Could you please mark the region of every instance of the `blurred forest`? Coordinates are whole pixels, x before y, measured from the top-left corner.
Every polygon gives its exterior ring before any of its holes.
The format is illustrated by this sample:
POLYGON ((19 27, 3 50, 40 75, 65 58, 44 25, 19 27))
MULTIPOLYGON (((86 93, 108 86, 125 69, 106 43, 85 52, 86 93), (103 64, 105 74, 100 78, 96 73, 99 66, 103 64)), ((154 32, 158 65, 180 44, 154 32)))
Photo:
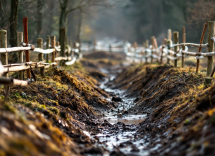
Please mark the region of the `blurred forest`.
POLYGON ((192 42, 199 42, 202 31, 204 21, 215 20, 215 15, 214 11, 215 3, 213 0, 0 0, 0 23, 1 29, 6 29, 9 35, 8 39, 11 46, 15 46, 16 42, 16 31, 23 31, 22 20, 23 17, 29 17, 29 39, 31 43, 35 43, 36 38, 40 37, 44 38, 48 35, 55 35, 59 40, 59 29, 63 27, 67 27, 67 35, 71 41, 81 40, 88 42, 106 37, 114 37, 121 40, 137 41, 141 44, 144 40, 148 39, 152 36, 156 36, 158 38, 158 42, 161 42, 167 33, 167 29, 172 29, 172 31, 179 31, 181 34, 182 26, 186 26, 187 37, 187 41, 192 42))

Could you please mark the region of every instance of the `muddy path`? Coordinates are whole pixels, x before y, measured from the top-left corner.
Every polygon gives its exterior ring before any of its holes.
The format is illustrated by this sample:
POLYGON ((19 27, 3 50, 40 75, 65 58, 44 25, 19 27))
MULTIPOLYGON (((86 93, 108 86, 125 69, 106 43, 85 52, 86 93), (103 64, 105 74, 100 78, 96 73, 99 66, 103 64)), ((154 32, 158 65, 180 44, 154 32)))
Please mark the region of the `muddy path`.
MULTIPOLYGON (((110 110, 102 110, 99 120, 103 122, 104 128, 97 134, 93 134, 93 132, 89 132, 89 136, 96 140, 95 146, 102 147, 108 150, 107 155, 138 155, 136 156, 143 155, 149 155, 148 151, 144 149, 146 143, 143 140, 143 138, 140 139, 138 135, 136 135, 138 128, 139 123, 143 122, 146 118, 147 114, 144 114, 133 111, 132 113, 127 111, 133 107, 134 107, 136 97, 130 97, 126 91, 127 90, 113 88, 116 77, 122 70, 119 65, 116 66, 108 67, 100 69, 103 74, 109 75, 104 80, 100 82, 100 88, 102 89, 110 95, 110 97, 106 99, 112 103, 110 104, 114 107, 110 110)), ((126 63, 123 67, 128 66, 126 63)))

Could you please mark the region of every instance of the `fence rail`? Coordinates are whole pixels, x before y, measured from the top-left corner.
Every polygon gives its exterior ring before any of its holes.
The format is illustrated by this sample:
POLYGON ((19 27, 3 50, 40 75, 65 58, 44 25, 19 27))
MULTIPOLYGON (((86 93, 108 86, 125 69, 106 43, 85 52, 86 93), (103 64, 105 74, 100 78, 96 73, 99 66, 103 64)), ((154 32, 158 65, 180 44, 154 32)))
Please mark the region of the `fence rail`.
MULTIPOLYGON (((28 43, 28 37, 27 18, 23 18, 24 35, 22 32, 18 32, 17 35, 17 47, 13 47, 7 48, 7 31, 5 30, 0 30, 0 49, 1 61, 3 65, 1 65, 0 70, 0 75, 7 76, 5 77, 0 77, 0 84, 26 86, 28 83, 28 81, 23 81, 24 79, 24 71, 26 70, 27 72, 26 77, 29 81, 31 77, 30 75, 30 71, 32 74, 32 69, 36 68, 40 68, 40 70, 41 76, 45 76, 45 68, 48 68, 52 66, 63 65, 71 65, 73 64, 80 59, 81 59, 82 55, 79 46, 75 46, 73 49, 68 43, 68 39, 65 35, 65 33, 61 34, 64 39, 65 37, 65 43, 61 44, 66 48, 63 48, 63 53, 59 42, 55 42, 55 36, 51 36, 51 38, 47 35, 46 42, 46 49, 43 49, 43 39, 38 37, 37 42, 37 47, 34 45, 28 43), (18 63, 8 64, 8 53, 12 53, 10 52, 17 52, 18 54, 18 63), (34 62, 30 61, 29 52, 29 51, 38 54, 38 62, 34 62), (11 72, 19 72, 19 79, 21 80, 10 78, 8 78, 8 73, 11 72), (49 54, 51 54, 51 62, 49 62, 49 54), (26 59, 24 63, 24 50, 25 52, 25 57, 26 59), (23 42, 23 38, 24 36, 24 40, 23 42), (46 56, 45 60, 44 56, 46 56)), ((80 45, 80 43, 78 43, 74 45, 80 45)))

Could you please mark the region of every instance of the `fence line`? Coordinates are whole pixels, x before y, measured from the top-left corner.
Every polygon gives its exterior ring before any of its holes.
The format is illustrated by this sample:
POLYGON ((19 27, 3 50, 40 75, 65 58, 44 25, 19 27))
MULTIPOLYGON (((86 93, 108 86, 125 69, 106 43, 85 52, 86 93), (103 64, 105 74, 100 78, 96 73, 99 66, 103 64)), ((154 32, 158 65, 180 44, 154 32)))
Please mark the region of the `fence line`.
MULTIPOLYGON (((32 69, 37 68, 39 68, 41 76, 45 77, 45 68, 49 68, 49 67, 58 65, 59 61, 63 61, 66 65, 71 65, 73 64, 80 59, 81 59, 82 55, 79 47, 75 46, 75 48, 70 48, 72 47, 68 45, 68 37, 65 42, 66 43, 61 44, 66 48, 62 48, 65 49, 63 53, 65 55, 59 55, 60 52, 62 52, 61 48, 60 43, 55 41, 55 36, 47 36, 46 41, 46 49, 43 49, 43 39, 38 37, 37 42, 37 47, 33 46, 35 45, 28 44, 28 29, 27 18, 23 18, 24 35, 22 32, 18 32, 17 35, 17 45, 19 46, 15 47, 7 48, 7 31, 5 30, 0 30, 0 49, 1 61, 3 65, 0 65, 0 76, 2 75, 6 77, 0 77, 0 84, 26 86, 28 83, 28 81, 23 81, 24 79, 24 71, 25 69, 27 73, 26 76, 29 81, 31 77, 30 72, 32 75, 32 69), (18 54, 18 63, 8 64, 8 53, 10 53, 11 52, 17 52, 18 54), (34 62, 30 61, 29 51, 34 53, 38 53, 38 56, 39 62, 34 62), (11 78, 8 78, 8 73, 11 72, 18 72, 18 76, 20 80, 11 78), (26 60, 24 64, 23 57, 24 59, 23 51, 25 51, 25 56, 26 60), (49 54, 51 54, 51 62, 49 62, 49 54), (44 59, 44 54, 46 57, 46 59, 44 59), (23 42, 23 38, 24 36, 24 40, 23 42), (74 55, 75 52, 75 57, 74 55)), ((67 37, 65 36, 61 36, 65 38, 67 37)), ((75 45, 80 45, 81 44, 77 44, 75 45)), ((34 77, 33 74, 32 77, 34 77)))

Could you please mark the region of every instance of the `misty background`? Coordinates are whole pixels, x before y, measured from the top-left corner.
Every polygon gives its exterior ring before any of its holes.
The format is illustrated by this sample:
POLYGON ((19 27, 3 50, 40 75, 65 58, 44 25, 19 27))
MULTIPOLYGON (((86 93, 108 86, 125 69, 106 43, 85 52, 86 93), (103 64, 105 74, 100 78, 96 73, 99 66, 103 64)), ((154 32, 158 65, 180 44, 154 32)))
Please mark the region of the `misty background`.
MULTIPOLYGON (((74 10, 68 14, 65 25, 70 42, 79 40, 91 43, 95 40, 99 40, 106 37, 111 38, 115 38, 119 40, 126 40, 132 43, 136 41, 141 45, 146 39, 150 40, 151 36, 156 36, 159 45, 167 35, 167 29, 172 29, 172 32, 177 31, 182 32, 182 26, 186 26, 187 42, 193 42, 198 43, 201 35, 204 23, 210 20, 215 20, 214 8, 215 4, 212 0, 132 0, 101 0, 105 3, 100 4, 101 1, 96 1, 90 5, 74 10)), ((1 9, 0 10, 0 23, 1 29, 5 29, 10 33, 10 27, 13 23, 17 23, 17 31, 23 31, 22 18, 27 16, 29 19, 29 41, 35 43, 36 39, 40 37, 45 39, 47 35, 55 35, 59 41, 59 31, 60 25, 59 25, 61 9, 59 0, 19 0, 18 8, 17 19, 11 20, 11 11, 13 11, 11 4, 12 0, 0 0, 1 9)), ((77 0, 69 0, 68 4, 68 8, 74 6, 77 2, 77 0)), ((14 39, 12 34, 7 40, 14 39)), ((207 43, 207 38, 204 39, 207 43)))

